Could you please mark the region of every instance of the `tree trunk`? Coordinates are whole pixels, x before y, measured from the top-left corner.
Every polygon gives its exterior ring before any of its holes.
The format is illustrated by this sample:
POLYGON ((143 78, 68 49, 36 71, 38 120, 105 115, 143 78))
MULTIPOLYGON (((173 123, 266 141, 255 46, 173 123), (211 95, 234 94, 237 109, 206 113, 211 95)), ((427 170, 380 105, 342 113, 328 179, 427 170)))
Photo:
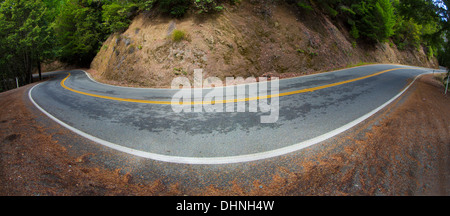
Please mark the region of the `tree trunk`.
POLYGON ((32 75, 31 68, 32 68, 30 64, 30 59, 27 51, 25 51, 24 54, 24 70, 23 72, 25 76, 24 82, 26 82, 23 84, 27 84, 32 83, 32 75))
POLYGON ((32 62, 33 64, 31 57, 32 55, 30 53, 26 52, 26 60, 25 58, 27 68, 26 69, 26 74, 27 84, 29 84, 33 82, 32 71, 32 62))
POLYGON ((39 75, 39 80, 42 80, 41 69, 41 63, 39 59, 37 62, 38 71, 39 75))

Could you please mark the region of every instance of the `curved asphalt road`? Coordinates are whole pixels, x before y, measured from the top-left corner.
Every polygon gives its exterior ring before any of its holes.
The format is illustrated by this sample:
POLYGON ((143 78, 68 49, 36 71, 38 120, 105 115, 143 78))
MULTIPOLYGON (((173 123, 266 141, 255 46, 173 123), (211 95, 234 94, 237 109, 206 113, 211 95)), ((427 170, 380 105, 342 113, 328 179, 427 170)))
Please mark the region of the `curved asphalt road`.
MULTIPOLYGON (((101 98, 101 96, 157 101, 170 101, 172 96, 180 90, 164 89, 144 89, 117 87, 98 83, 92 80, 82 71, 71 71, 58 73, 49 81, 41 83, 30 90, 29 95, 32 100, 41 110, 64 126, 98 143, 132 154, 166 162, 200 164, 215 164, 243 162, 268 158, 292 152, 324 140, 353 126, 366 118, 378 108, 402 92, 415 77, 424 73, 430 73, 432 69, 395 65, 371 65, 320 74, 280 80, 280 93, 291 92, 321 86, 327 87, 311 92, 305 92, 279 97, 279 118, 276 123, 260 124, 260 117, 270 113, 254 112, 175 113, 170 105, 129 102, 101 98), (350 82, 334 86, 328 85, 350 80, 350 82), (100 96, 95 97, 78 92, 100 96)), ((211 90, 204 89, 203 94, 211 90)))

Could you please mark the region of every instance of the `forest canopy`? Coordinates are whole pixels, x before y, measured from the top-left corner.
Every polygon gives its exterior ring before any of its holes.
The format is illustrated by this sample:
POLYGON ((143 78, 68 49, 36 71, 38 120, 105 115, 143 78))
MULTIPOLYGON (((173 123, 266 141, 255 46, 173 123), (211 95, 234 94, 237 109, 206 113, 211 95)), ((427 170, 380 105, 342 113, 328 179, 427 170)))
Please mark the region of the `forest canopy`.
MULTIPOLYGON (((205 15, 222 12, 226 4, 239 5, 240 0, 0 0, 0 79, 4 81, 17 77, 22 85, 32 82, 32 71, 40 68, 41 63, 58 60, 67 64, 88 67, 106 39, 110 34, 126 30, 132 19, 142 11, 154 11, 163 15, 182 19, 188 12, 205 15)), ((450 46, 447 37, 449 30, 448 0, 270 0, 270 2, 291 4, 298 11, 304 12, 305 16, 314 14, 308 13, 313 10, 319 10, 331 17, 344 23, 349 31, 354 43, 374 43, 392 41, 400 49, 407 49, 425 47, 429 58, 437 57, 441 65, 450 67, 450 46)), ((3 90, 9 86, 0 85, 3 90)))

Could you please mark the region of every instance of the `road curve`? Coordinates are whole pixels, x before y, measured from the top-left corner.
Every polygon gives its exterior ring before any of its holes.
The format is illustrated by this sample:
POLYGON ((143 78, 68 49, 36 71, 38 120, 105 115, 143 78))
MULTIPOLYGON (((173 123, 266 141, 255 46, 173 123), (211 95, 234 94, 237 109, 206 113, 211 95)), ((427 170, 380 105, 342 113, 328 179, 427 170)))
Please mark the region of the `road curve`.
MULTIPOLYGON (((40 110, 63 126, 95 142, 124 152, 143 157, 166 162, 193 164, 221 164, 253 161, 278 156, 299 150, 332 137, 352 127, 371 116, 403 93, 415 77, 422 74, 432 72, 432 69, 398 65, 370 65, 289 79, 279 80, 279 94, 270 96, 279 98, 279 117, 275 123, 261 123, 261 117, 270 113, 258 112, 197 112, 174 112, 169 102, 174 95, 183 90, 163 89, 127 88, 101 84, 93 80, 83 71, 65 71, 54 74, 54 78, 33 87, 29 92, 29 98, 40 110)), ((250 103, 248 95, 237 95, 236 98, 247 98, 246 104, 250 103)), ((205 95, 214 89, 203 89, 201 94, 205 95)), ((238 106, 235 102, 226 102, 226 106, 238 106)), ((256 84, 246 84, 245 88, 256 84)))

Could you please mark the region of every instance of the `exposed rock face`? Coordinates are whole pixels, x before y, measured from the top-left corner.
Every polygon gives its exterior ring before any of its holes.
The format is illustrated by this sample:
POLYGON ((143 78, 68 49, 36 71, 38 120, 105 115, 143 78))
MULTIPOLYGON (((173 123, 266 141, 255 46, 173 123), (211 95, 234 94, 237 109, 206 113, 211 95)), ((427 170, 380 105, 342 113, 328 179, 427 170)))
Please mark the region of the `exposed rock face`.
POLYGON ((318 13, 302 14, 283 4, 263 5, 244 1, 238 6, 228 6, 226 10, 214 16, 189 15, 182 19, 178 20, 141 14, 133 21, 128 30, 121 34, 115 34, 110 36, 92 63, 91 68, 97 71, 92 76, 101 81, 120 85, 154 87, 169 87, 172 79, 178 76, 192 77, 194 69, 203 69, 206 76, 215 76, 223 79, 226 77, 277 76, 282 78, 331 70, 357 64, 361 62, 406 64, 427 67, 437 67, 436 59, 428 59, 424 49, 399 51, 393 43, 383 43, 372 45, 357 43, 350 37, 348 31, 342 23, 332 21, 328 16, 318 13), (182 41, 173 41, 171 35, 176 30, 182 30, 186 35, 182 41))

